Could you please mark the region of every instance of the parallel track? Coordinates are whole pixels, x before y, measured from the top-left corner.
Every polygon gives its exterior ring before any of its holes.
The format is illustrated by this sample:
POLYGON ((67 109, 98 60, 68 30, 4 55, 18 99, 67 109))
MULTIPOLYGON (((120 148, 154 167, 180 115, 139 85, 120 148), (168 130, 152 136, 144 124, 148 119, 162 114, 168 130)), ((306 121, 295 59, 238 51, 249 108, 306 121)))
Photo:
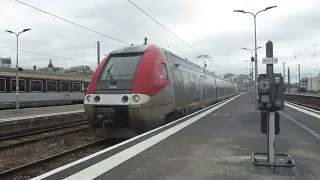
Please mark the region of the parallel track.
POLYGON ((8 170, 1 172, 0 173, 0 177, 6 178, 4 177, 9 176, 10 176, 19 171, 22 171, 28 168, 30 168, 34 166, 36 166, 42 163, 46 162, 50 160, 55 160, 53 159, 59 158, 65 155, 79 151, 81 151, 85 149, 86 148, 97 145, 104 142, 108 139, 102 139, 91 143, 86 144, 82 146, 68 150, 64 152, 47 157, 33 162, 28 164, 22 165, 8 170))
POLYGON ((21 137, 29 135, 37 134, 51 131, 65 128, 82 125, 87 124, 86 119, 82 119, 76 121, 68 122, 57 124, 47 126, 37 127, 25 129, 14 131, 7 132, 3 133, 0 134, 0 141, 21 137))
MULTIPOLYGON (((29 140, 22 141, 17 143, 5 145, 4 146, 0 146, 0 151, 3 150, 26 144, 31 143, 37 142, 37 141, 51 138, 57 136, 64 135, 77 132, 85 130, 90 129, 89 125, 88 127, 80 128, 82 129, 73 130, 69 131, 56 134, 47 136, 44 136, 36 138, 29 140)), ((80 125, 73 125, 75 126, 74 127, 78 126, 80 125)), ((48 132, 46 131, 42 130, 45 132, 48 132)), ((17 138, 15 137, 11 139, 17 138)), ((8 138, 5 140, 9 140, 8 138)), ((73 127, 73 126, 71 126, 69 127, 73 127)), ((31 133, 34 134, 36 133, 31 133)), ((22 136, 17 136, 20 137, 22 136)), ((60 127, 59 129, 61 129, 60 127)))

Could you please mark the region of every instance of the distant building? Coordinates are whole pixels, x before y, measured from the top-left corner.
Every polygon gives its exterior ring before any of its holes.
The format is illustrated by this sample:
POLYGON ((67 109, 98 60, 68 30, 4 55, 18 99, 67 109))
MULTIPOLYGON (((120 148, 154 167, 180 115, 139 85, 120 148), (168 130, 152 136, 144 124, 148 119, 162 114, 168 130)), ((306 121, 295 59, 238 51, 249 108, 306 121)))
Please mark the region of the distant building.
POLYGON ((51 71, 55 70, 54 69, 54 66, 53 66, 51 58, 50 59, 48 66, 48 70, 51 71))
POLYGON ((0 66, 3 67, 11 67, 11 57, 4 58, 0 57, 0 66))
POLYGON ((228 73, 223 75, 225 79, 228 79, 234 81, 235 77, 235 75, 231 73, 228 73))
POLYGON ((300 84, 301 88, 307 89, 308 85, 308 77, 302 77, 300 81, 302 82, 300 84))
POLYGON ((234 80, 240 89, 247 89, 249 86, 250 80, 249 75, 245 74, 241 74, 239 75, 235 75, 234 80))

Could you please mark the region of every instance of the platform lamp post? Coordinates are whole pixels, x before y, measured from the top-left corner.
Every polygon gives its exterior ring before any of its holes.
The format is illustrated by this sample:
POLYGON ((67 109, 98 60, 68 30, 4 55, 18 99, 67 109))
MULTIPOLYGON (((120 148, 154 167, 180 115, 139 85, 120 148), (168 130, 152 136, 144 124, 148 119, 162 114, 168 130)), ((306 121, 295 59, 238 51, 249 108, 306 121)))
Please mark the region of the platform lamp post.
POLYGON ((16 110, 19 110, 19 68, 18 64, 19 66, 18 61, 18 39, 20 34, 28 31, 32 29, 24 29, 24 30, 18 33, 18 34, 14 32, 9 30, 6 30, 4 31, 12 34, 15 34, 17 38, 17 42, 16 46, 17 44, 16 60, 16 110))
MULTIPOLYGON (((256 14, 254 14, 251 12, 247 12, 243 10, 235 10, 232 12, 248 13, 252 15, 253 15, 254 19, 254 29, 255 45, 255 60, 254 58, 255 64, 255 97, 257 97, 257 84, 258 72, 257 55, 257 46, 256 29, 256 16, 261 12, 266 11, 273 8, 275 8, 278 6, 271 6, 269 7, 268 7, 263 10, 258 11, 256 14)), ((258 107, 257 100, 255 100, 255 109, 256 113, 258 111, 258 107)))
MULTIPOLYGON (((252 78, 252 85, 254 85, 253 82, 254 82, 253 79, 253 62, 251 58, 251 67, 252 65, 251 69, 251 73, 250 71, 252 78)), ((251 49, 253 50, 246 48, 241 48, 239 49, 247 50, 251 52, 251 57, 253 57, 253 52, 255 49, 251 49)), ((259 46, 257 49, 259 49, 263 47, 264 46, 259 46)))

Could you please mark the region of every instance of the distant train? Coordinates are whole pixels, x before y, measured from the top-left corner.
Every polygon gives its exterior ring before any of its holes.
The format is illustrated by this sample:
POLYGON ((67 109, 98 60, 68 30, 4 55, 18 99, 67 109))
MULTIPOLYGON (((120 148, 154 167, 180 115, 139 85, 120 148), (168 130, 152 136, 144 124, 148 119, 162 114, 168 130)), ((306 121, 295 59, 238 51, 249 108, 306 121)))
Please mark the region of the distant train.
POLYGON ((231 97, 237 93, 237 85, 229 80, 219 77, 213 73, 208 71, 193 63, 178 56, 167 50, 155 45, 139 45, 117 49, 110 53, 100 64, 94 74, 89 85, 84 102, 85 106, 85 112, 89 123, 99 137, 108 137, 112 138, 131 137, 155 128, 164 124, 213 104, 218 101, 231 97))
MULTIPOLYGON (((52 73, 42 73, 35 71, 30 71, 25 73, 20 71, 19 76, 19 108, 34 107, 47 106, 62 105, 66 105, 76 103, 82 103, 85 96, 85 89, 88 85, 90 81, 89 76, 77 77, 72 75, 64 74, 60 75, 52 73)), ((6 68, 0 67, 0 109, 11 109, 16 107, 16 74, 12 71, 16 71, 11 68, 6 68)))

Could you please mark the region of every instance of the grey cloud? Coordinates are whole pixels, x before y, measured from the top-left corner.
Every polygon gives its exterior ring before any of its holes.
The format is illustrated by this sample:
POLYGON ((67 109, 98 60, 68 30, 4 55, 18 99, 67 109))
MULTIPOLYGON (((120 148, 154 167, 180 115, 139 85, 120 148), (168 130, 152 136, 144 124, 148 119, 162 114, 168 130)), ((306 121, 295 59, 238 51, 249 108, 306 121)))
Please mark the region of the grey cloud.
MULTIPOLYGON (((123 41, 130 44, 143 44, 143 37, 148 37, 152 43, 170 46, 169 50, 189 59, 193 59, 195 52, 181 42, 127 1, 114 0, 102 3, 97 3, 86 8, 70 12, 65 18, 92 29, 123 41), (174 44, 170 39, 176 40, 174 44)), ((20 48, 32 51, 79 59, 79 61, 68 61, 67 65, 75 65, 82 64, 82 50, 85 50, 85 63, 94 67, 96 63, 96 45, 94 44, 98 39, 101 43, 101 57, 114 49, 125 45, 97 34, 62 21, 39 12, 39 16, 46 16, 50 17, 47 23, 34 25, 32 34, 24 35, 20 42, 20 48)), ((221 67, 226 73, 230 69, 233 73, 242 72, 246 72, 245 68, 250 66, 242 61, 249 58, 249 53, 240 49, 241 47, 254 48, 254 36, 253 29, 249 31, 240 31, 235 28, 227 32, 221 32, 212 36, 201 38, 193 42, 188 42, 196 49, 201 52, 212 56, 213 63, 208 62, 208 67, 218 71, 221 67), (225 55, 230 55, 229 61, 226 61, 225 55)), ((311 40, 316 39, 319 29, 320 13, 313 8, 306 12, 305 11, 279 18, 275 21, 267 22, 270 27, 262 29, 260 27, 260 19, 258 19, 258 46, 264 45, 269 40, 274 41, 276 50, 287 49, 292 49, 299 47, 303 49, 311 45, 305 44, 306 40, 311 40)), ((135 3, 165 26, 171 29, 177 24, 185 24, 195 20, 197 15, 193 13, 193 7, 185 2, 168 0, 151 2, 134 0, 135 3)), ((50 57, 25 53, 21 53, 21 61, 28 65, 36 64, 40 66, 46 66, 50 57)), ((15 47, 15 36, 0 35, 1 38, 0 45, 6 46, 15 47)), ((53 63, 63 65, 66 60, 52 57, 53 63)), ((15 52, 0 49, 0 53, 9 54, 15 58, 15 52)), ((265 48, 258 51, 259 58, 265 57, 265 48)), ((250 24, 245 24, 245 26, 254 26, 250 20, 250 24)), ((196 61, 197 64, 202 65, 202 61, 196 61)), ((216 24, 220 27, 224 24, 216 24)))

